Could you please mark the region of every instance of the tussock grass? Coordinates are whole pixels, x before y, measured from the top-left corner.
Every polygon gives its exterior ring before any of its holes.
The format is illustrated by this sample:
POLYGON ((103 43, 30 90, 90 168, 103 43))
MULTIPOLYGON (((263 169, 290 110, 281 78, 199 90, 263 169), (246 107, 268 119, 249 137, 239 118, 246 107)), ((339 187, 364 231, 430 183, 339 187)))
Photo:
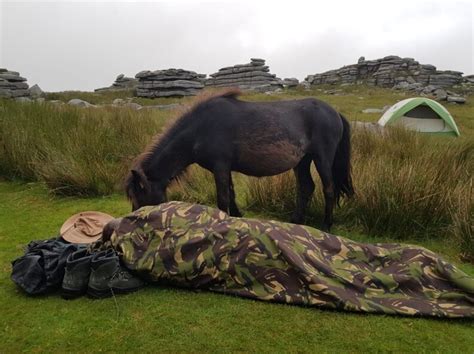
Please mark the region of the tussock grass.
POLYGON ((55 192, 65 194, 79 194, 96 195, 107 194, 117 190, 133 158, 141 152, 153 135, 159 132, 169 114, 155 111, 133 111, 128 109, 100 108, 83 109, 74 107, 37 103, 20 105, 14 102, 3 101, 0 109, 0 172, 4 177, 43 181, 55 192))
POLYGON ((168 200, 184 200, 190 202, 211 205, 216 205, 216 193, 214 179, 213 175, 209 171, 192 164, 182 176, 171 184, 168 193, 168 200))
POLYGON ((347 204, 347 213, 360 223, 369 233, 388 233, 392 235, 414 234, 424 238, 444 232, 449 234, 456 227, 452 215, 458 215, 465 205, 473 202, 466 188, 472 184, 472 172, 474 168, 474 142, 459 142, 453 140, 445 141, 398 129, 393 129, 383 136, 379 136, 366 132, 355 132, 354 137, 354 176, 358 191, 355 199, 347 204))
POLYGON ((474 187, 471 179, 470 184, 466 184, 461 192, 462 197, 458 200, 458 208, 451 209, 451 214, 453 222, 452 232, 453 238, 457 245, 460 251, 460 255, 462 260, 470 262, 474 264, 474 187))
MULTIPOLYGON (((270 177, 255 178, 251 177, 247 179, 247 185, 248 191, 246 195, 246 203, 251 210, 265 210, 266 212, 284 217, 289 218, 295 207, 296 191, 296 181, 293 172, 288 172, 282 174, 270 177)), ((312 175, 315 175, 314 170, 312 175)))
MULTIPOLYGON (((454 240, 459 243, 466 257, 474 255, 474 237, 472 221, 474 217, 473 185, 474 157, 474 142, 466 140, 461 142, 451 139, 437 138, 418 134, 398 128, 391 128, 384 135, 372 133, 363 129, 355 131, 352 138, 353 148, 353 176, 356 194, 353 199, 343 202, 341 208, 335 210, 337 223, 352 227, 357 225, 370 235, 389 235, 395 239, 442 237, 449 237, 448 243, 454 240)), ((249 179, 248 200, 252 208, 265 210, 286 216, 288 210, 293 210, 296 190, 294 177, 291 172, 283 175, 262 179, 249 179)), ((313 178, 318 186, 308 211, 312 223, 318 224, 323 212, 323 200, 318 176, 313 169, 313 178)))
MULTIPOLYGON (((379 135, 363 130, 353 131, 353 174, 356 196, 351 200, 342 202, 341 208, 335 210, 336 225, 356 229, 371 235, 387 235, 396 239, 446 238, 446 242, 456 242, 465 259, 474 259, 474 235, 472 222, 474 218, 473 189, 474 153, 472 103, 461 106, 448 107, 458 123, 463 137, 457 139, 417 134, 398 128, 389 129, 385 135, 379 135)), ((152 137, 170 123, 179 112, 143 110, 133 111, 125 108, 103 107, 87 109, 43 103, 25 104, 4 100, 0 102, 0 177, 42 181, 55 193, 74 195, 104 195, 117 191, 122 192, 121 184, 134 157, 141 153, 152 137)), ((263 212, 288 221, 294 207, 296 193, 293 173, 287 173, 275 177, 258 179, 235 174, 234 178, 240 205, 252 212, 263 212)), ((243 94, 243 100, 269 100, 292 99, 315 96, 328 102, 354 120, 373 120, 379 118, 360 113, 362 108, 383 106, 404 98, 405 93, 355 86, 344 89, 341 96, 325 94, 321 88, 310 91, 286 90, 279 95, 243 94)), ((169 189, 169 198, 214 205, 216 200, 214 181, 210 173, 193 165, 182 178, 169 189)), ((313 166, 313 174, 317 188, 309 207, 307 223, 318 227, 323 217, 323 200, 319 178, 313 166)), ((107 103, 116 98, 123 98, 124 93, 84 93, 83 98, 92 103, 107 103)), ((59 93, 50 97, 65 100, 79 96, 75 93, 59 93)), ((173 99, 182 103, 190 101, 173 99)))

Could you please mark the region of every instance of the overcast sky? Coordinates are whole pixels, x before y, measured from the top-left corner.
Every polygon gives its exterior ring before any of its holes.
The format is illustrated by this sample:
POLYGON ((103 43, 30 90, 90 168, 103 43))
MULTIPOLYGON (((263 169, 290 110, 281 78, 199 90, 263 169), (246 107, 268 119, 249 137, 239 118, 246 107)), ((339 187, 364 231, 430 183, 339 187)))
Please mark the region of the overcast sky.
POLYGON ((281 78, 296 77, 301 80, 307 75, 321 72, 357 62, 360 55, 372 59, 394 54, 404 57, 412 57, 422 63, 432 64, 443 70, 449 69, 474 74, 474 37, 473 32, 474 10, 473 1, 418 1, 414 0, 378 1, 359 0, 355 1, 300 1, 296 0, 274 1, 190 1, 122 2, 118 1, 88 2, 57 1, 53 2, 35 1, 25 2, 0 0, 0 66, 19 72, 28 79, 30 85, 37 83, 44 91, 77 90, 88 90, 111 85, 118 73, 133 77, 138 71, 172 68, 181 68, 208 74, 214 73, 221 67, 248 62, 250 57, 260 57, 266 59, 271 71, 281 78))

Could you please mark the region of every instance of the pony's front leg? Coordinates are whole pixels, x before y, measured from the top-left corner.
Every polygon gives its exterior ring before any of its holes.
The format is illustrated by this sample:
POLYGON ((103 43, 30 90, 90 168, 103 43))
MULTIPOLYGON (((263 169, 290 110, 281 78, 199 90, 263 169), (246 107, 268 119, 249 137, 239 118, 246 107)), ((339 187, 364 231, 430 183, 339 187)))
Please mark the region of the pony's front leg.
POLYGON ((311 174, 310 169, 311 161, 311 157, 307 155, 304 157, 294 169, 297 185, 297 191, 296 208, 291 218, 291 222, 298 224, 303 224, 305 220, 305 214, 307 205, 313 194, 315 187, 311 174))
POLYGON ((217 198, 217 204, 219 209, 229 214, 230 194, 230 169, 222 164, 216 164, 213 170, 214 177, 216 186, 217 198))
POLYGON ((234 188, 232 177, 232 174, 230 178, 229 190, 230 194, 229 207, 230 215, 236 217, 242 217, 242 213, 239 211, 235 198, 236 198, 234 188))

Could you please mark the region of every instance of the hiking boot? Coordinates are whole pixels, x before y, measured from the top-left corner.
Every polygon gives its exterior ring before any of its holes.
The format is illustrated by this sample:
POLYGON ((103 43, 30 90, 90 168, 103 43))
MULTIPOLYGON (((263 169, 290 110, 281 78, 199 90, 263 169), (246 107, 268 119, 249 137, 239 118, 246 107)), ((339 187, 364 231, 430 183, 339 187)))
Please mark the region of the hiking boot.
POLYGON ((121 294, 133 292, 144 286, 144 282, 127 271, 125 268, 121 267, 118 256, 113 249, 103 251, 99 252, 94 255, 91 261, 91 272, 87 292, 88 295, 94 298, 103 298, 111 296, 115 294, 121 294))
POLYGON ((85 294, 87 290, 91 269, 91 261, 92 255, 88 254, 87 249, 81 249, 69 255, 66 261, 65 272, 62 284, 62 298, 67 299, 73 299, 85 294))

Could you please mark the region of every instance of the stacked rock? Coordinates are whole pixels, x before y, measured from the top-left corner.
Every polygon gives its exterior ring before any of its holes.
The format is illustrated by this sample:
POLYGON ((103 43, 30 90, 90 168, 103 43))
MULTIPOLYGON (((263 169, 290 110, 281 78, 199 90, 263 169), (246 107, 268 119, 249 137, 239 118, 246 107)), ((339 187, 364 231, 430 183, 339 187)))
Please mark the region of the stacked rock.
POLYGON ((204 88, 204 84, 206 76, 205 74, 199 74, 193 71, 189 71, 181 69, 165 69, 167 70, 147 71, 141 71, 135 76, 138 80, 138 84, 136 94, 140 97, 154 98, 159 97, 178 97, 196 95, 200 90, 204 88))
POLYGON ((388 56, 381 59, 371 60, 367 60, 363 57, 359 58, 358 63, 342 67, 340 69, 328 71, 324 73, 307 76, 305 80, 313 85, 324 84, 341 84, 346 83, 350 84, 361 83, 366 83, 370 85, 385 87, 396 87, 406 89, 413 89, 428 85, 432 85, 442 88, 450 87, 459 84, 463 81, 462 73, 457 71, 437 71, 435 66, 428 64, 421 64, 412 58, 403 58, 396 56, 388 56))
POLYGON ((463 82, 459 85, 461 90, 471 94, 474 93, 474 75, 467 75, 463 77, 463 82))
POLYGON ((123 74, 119 74, 121 75, 118 75, 115 81, 110 87, 106 87, 97 89, 95 89, 96 92, 105 91, 115 91, 128 90, 132 90, 136 89, 138 82, 138 80, 134 78, 127 77, 123 74))
POLYGON ((464 82, 471 84, 474 84, 474 75, 467 75, 463 77, 464 82))
POLYGON ((430 77, 429 83, 432 85, 440 87, 450 87, 454 86, 458 84, 463 80, 462 76, 463 72, 447 70, 445 71, 436 71, 436 73, 430 77))
POLYGON ((0 68, 0 97, 13 98, 22 97, 26 97, 30 96, 30 92, 28 90, 29 87, 27 83, 26 84, 27 78, 21 77, 19 73, 14 71, 10 71, 4 68, 0 68))
POLYGON ((297 87, 299 83, 299 82, 297 78, 286 78, 282 80, 282 83, 285 88, 290 88, 297 87))
POLYGON ((268 91, 272 91, 283 87, 282 79, 281 81, 276 75, 269 72, 269 67, 265 65, 265 59, 251 58, 251 62, 247 64, 238 64, 233 66, 221 68, 218 72, 210 75, 210 77, 206 82, 206 86, 217 87, 238 87, 243 90, 268 91))

